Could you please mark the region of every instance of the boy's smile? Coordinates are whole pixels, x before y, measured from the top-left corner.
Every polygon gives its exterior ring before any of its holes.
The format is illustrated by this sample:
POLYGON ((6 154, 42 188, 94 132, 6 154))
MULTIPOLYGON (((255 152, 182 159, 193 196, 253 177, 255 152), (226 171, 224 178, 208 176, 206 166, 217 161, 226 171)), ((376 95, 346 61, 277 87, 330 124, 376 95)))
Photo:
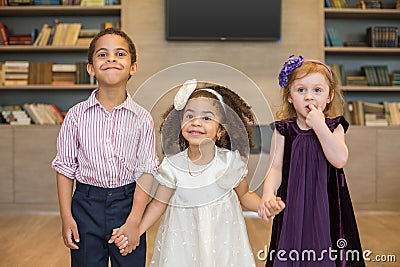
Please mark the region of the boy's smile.
POLYGON ((129 46, 125 39, 117 35, 107 34, 98 39, 95 47, 95 51, 93 59, 93 64, 88 64, 88 71, 91 76, 95 76, 98 82, 103 82, 110 85, 115 85, 121 83, 126 83, 129 77, 133 75, 136 72, 137 66, 136 62, 132 64, 131 61, 131 55, 129 52, 129 46))

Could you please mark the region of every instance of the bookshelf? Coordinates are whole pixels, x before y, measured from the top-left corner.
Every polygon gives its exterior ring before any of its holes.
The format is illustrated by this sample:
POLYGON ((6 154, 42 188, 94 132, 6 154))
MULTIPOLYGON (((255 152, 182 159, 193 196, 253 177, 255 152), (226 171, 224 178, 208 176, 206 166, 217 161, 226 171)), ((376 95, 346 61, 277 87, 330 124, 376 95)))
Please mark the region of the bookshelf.
MULTIPOLYGON (((63 6, 8 6, 0 7, 0 22, 4 23, 9 29, 12 34, 30 34, 33 28, 40 30, 44 24, 52 25, 54 20, 57 19, 62 23, 82 23, 82 28, 91 29, 101 29, 101 23, 121 21, 121 5, 89 6, 63 6)), ((77 84, 64 86, 56 85, 52 85, 0 86, 0 105, 22 105, 27 102, 35 102, 52 104, 56 104, 61 110, 66 111, 73 105, 78 102, 85 99, 95 87, 95 85, 88 85, 77 84)), ((73 64, 77 62, 84 62, 87 58, 87 46, 47 46, 19 45, 0 45, 0 62, 25 60, 34 62, 49 61, 62 64, 73 64)))
MULTIPOLYGON (((345 170, 351 193, 356 209, 375 210, 398 210, 398 191, 399 185, 397 181, 400 155, 399 150, 400 130, 399 126, 375 126, 351 125, 346 136, 346 141, 349 151, 349 160, 345 170)), ((334 28, 342 41, 350 41, 355 42, 366 41, 366 28, 376 26, 392 26, 400 28, 400 9, 396 9, 396 0, 382 0, 382 9, 360 9, 356 7, 358 0, 346 0, 348 8, 323 8, 325 26, 329 26, 334 28)), ((329 64, 342 64, 345 76, 352 76, 363 75, 362 66, 371 65, 387 65, 389 73, 400 72, 400 47, 380 47, 346 46, 324 46, 325 61, 329 64)), ((393 102, 400 102, 400 86, 343 85, 342 88, 346 102, 368 102, 372 103, 393 102)))
MULTIPOLYGON (((375 26, 382 27, 396 27, 400 29, 400 9, 396 9, 396 0, 382 0, 382 9, 362 9, 356 7, 358 1, 352 0, 346 0, 348 8, 342 8, 326 7, 323 9, 324 15, 325 29, 333 28, 341 41, 346 42, 366 42, 366 28, 375 26)), ((358 46, 324 46, 325 61, 329 64, 335 64, 342 65, 344 76, 363 76, 364 74, 362 67, 367 65, 382 66, 387 66, 389 73, 400 72, 400 47, 380 47, 358 46)), ((387 101, 394 102, 392 101, 400 102, 400 86, 380 86, 350 85, 344 84, 342 87, 346 102, 357 101, 359 100, 377 103, 387 101)))
MULTIPOLYGON (((55 173, 50 164, 56 154, 56 139, 60 129, 60 125, 38 125, 16 126, 4 124, 0 124, 0 177, 0 212, 15 212, 54 211, 58 210, 55 173)), ((42 25, 46 23, 52 25, 54 18, 66 23, 81 22, 84 29, 101 28, 101 23, 108 21, 121 21, 122 5, 87 7, 79 6, 14 6, 0 7, 0 22, 5 23, 13 34, 30 34, 32 28, 41 29, 42 25)), ((87 98, 96 85, 80 84, 73 85, 32 85, 10 86, 0 85, 0 105, 22 105, 26 103, 37 103, 54 104, 64 111, 68 110, 71 106, 87 98)), ((49 61, 61 64, 70 64, 87 60, 87 46, 49 46, 37 47, 30 45, 0 45, 0 62, 9 61, 23 61, 38 62, 49 61)))

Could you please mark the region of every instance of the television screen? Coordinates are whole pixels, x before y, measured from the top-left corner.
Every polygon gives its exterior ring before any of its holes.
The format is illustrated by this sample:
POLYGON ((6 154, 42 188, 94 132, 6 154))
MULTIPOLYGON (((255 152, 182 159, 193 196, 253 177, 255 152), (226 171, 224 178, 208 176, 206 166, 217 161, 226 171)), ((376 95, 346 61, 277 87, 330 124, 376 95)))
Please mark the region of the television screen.
POLYGON ((281 0, 166 0, 166 38, 169 40, 279 40, 281 35, 281 0))

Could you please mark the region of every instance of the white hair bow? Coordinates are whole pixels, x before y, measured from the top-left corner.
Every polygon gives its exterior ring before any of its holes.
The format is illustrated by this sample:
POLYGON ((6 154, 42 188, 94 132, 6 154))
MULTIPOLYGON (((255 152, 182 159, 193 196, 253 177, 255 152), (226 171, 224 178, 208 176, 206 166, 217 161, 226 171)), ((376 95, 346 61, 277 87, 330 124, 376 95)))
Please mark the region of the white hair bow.
POLYGON ((175 96, 174 101, 174 108, 177 110, 182 110, 185 106, 190 96, 196 88, 197 86, 197 81, 196 79, 192 79, 184 82, 182 86, 180 88, 175 96))

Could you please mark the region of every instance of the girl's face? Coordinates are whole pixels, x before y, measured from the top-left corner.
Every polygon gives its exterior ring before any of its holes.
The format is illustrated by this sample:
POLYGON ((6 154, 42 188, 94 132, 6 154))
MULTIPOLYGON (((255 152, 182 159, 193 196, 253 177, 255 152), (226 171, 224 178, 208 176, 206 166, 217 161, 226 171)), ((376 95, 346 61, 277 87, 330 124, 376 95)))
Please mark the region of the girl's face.
POLYGON ((223 131, 220 125, 221 117, 217 107, 216 106, 218 100, 213 99, 204 97, 197 98, 189 99, 183 111, 183 116, 181 126, 182 134, 184 138, 188 141, 190 146, 199 146, 203 142, 207 142, 211 141, 215 142, 218 136, 222 135, 223 131))
POLYGON ((88 64, 87 70, 91 76, 96 76, 97 81, 112 85, 122 82, 126 83, 130 75, 133 75, 137 69, 137 63, 131 64, 131 55, 129 52, 129 47, 127 41, 120 36, 112 34, 106 34, 97 40, 93 58, 93 64, 88 64))
POLYGON ((294 105, 298 118, 303 118, 305 119, 310 111, 310 105, 314 105, 316 107, 320 106, 323 111, 326 106, 331 100, 333 96, 329 96, 329 86, 323 74, 317 72, 315 73, 311 73, 300 79, 294 80, 289 89, 290 90, 290 94, 287 100, 294 105))

